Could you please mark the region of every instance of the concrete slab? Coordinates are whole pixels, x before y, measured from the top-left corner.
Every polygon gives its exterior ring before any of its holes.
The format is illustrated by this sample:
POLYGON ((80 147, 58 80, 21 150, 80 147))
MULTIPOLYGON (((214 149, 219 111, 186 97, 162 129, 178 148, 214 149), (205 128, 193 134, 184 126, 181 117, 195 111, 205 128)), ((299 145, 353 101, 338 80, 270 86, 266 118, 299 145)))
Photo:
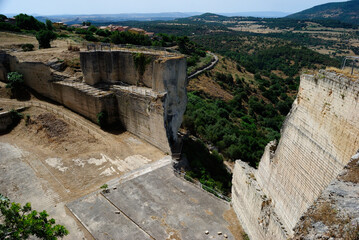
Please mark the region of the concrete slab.
POLYGON ((109 193, 101 194, 96 193, 80 199, 67 205, 70 209, 96 238, 103 239, 146 239, 139 236, 140 232, 146 232, 148 236, 154 239, 225 239, 224 234, 228 235, 228 239, 235 239, 228 228, 229 224, 223 217, 224 213, 230 209, 230 205, 224 201, 216 198, 208 193, 179 178, 174 175, 171 164, 165 166, 119 183, 114 191, 112 187, 109 193), (100 235, 101 230, 109 226, 113 228, 107 230, 109 235, 100 235), (132 228, 135 224, 138 230, 133 230, 133 234, 127 230, 132 228), (90 216, 98 216, 100 213, 108 217, 94 218, 90 216), (115 207, 121 214, 114 215, 115 207), (117 221, 121 221, 120 225, 113 224, 117 221), (91 203, 91 208, 87 207, 89 202, 91 203), (208 230, 210 234, 204 234, 208 230), (219 231, 223 235, 218 235, 219 231))
MULTIPOLYGON (((128 218, 123 214, 105 198, 100 194, 95 194, 78 201, 82 204, 75 204, 72 206, 76 206, 77 211, 75 212, 79 215, 74 215, 79 219, 85 219, 85 226, 89 232, 91 232, 94 237, 99 240, 106 239, 151 239, 149 235, 139 228, 138 228, 136 224, 128 220, 128 218)), ((71 212, 73 210, 70 206, 71 212)))

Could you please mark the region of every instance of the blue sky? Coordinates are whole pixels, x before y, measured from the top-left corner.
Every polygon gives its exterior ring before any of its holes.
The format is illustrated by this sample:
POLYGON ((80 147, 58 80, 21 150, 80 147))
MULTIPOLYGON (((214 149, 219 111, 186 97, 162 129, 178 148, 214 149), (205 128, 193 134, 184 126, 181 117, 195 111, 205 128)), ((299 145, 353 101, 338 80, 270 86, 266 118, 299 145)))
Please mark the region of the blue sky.
POLYGON ((0 0, 0 13, 22 13, 43 15, 66 14, 105 14, 128 13, 148 13, 171 12, 205 12, 222 13, 264 11, 279 11, 292 13, 306 9, 316 5, 331 2, 336 2, 341 1, 319 0, 231 0, 165 0, 101 0, 37 0, 0 0))

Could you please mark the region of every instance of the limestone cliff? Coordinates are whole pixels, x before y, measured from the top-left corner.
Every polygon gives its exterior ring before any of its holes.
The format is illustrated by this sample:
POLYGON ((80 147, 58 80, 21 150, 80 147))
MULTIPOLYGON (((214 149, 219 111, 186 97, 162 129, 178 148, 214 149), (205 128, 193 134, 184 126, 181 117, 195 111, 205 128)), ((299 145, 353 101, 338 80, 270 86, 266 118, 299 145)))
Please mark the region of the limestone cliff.
POLYGON ((85 81, 79 81, 72 77, 53 69, 48 63, 20 61, 15 57, 4 52, 0 53, 0 80, 5 81, 6 72, 15 71, 22 73, 26 84, 42 95, 58 102, 95 122, 97 121, 97 113, 106 112, 108 117, 108 123, 119 123, 127 130, 166 152, 171 153, 171 147, 177 140, 177 132, 181 124, 187 101, 186 86, 187 82, 186 67, 186 59, 180 55, 151 52, 136 52, 128 51, 104 51, 80 52, 81 65, 85 81), (148 59, 141 73, 136 66, 135 59, 137 55, 148 59))
POLYGON ((244 163, 237 161, 234 171, 232 195, 233 193, 233 206, 244 228, 252 239, 286 239, 292 236, 294 227, 302 215, 313 203, 333 179, 339 174, 350 158, 359 148, 359 82, 333 72, 321 70, 318 74, 314 75, 305 74, 301 76, 299 92, 290 112, 286 119, 282 129, 282 136, 278 146, 272 142, 267 146, 260 162, 258 170, 252 169, 244 163))

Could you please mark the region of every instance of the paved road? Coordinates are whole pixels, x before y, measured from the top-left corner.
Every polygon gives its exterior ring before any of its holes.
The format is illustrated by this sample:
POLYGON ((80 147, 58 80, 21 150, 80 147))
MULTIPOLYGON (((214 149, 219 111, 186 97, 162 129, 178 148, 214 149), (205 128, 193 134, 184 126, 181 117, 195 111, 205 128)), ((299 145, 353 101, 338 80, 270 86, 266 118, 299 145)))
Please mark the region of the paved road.
POLYGON ((218 62, 218 57, 214 54, 211 52, 208 53, 211 54, 214 58, 215 60, 207 67, 201 70, 196 71, 196 72, 189 76, 188 75, 188 79, 190 79, 214 67, 218 62))

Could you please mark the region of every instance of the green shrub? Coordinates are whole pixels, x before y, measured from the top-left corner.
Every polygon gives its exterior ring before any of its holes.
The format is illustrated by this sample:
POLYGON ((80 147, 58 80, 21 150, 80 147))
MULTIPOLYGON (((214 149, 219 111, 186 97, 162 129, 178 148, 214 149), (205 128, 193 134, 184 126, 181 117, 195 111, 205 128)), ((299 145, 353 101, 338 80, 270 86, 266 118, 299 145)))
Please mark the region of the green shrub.
POLYGON ((54 30, 53 24, 52 24, 51 20, 47 19, 46 22, 46 28, 51 31, 54 30))
POLYGON ((97 30, 98 29, 94 26, 90 26, 88 29, 88 31, 95 33, 97 30))
POLYGON ((103 111, 102 111, 98 113, 97 116, 97 122, 100 126, 101 128, 105 128, 107 125, 107 121, 108 117, 107 112, 103 111))
POLYGON ((144 55, 146 54, 140 53, 135 53, 134 55, 133 53, 133 58, 136 70, 137 70, 139 75, 139 79, 137 83, 137 85, 142 81, 143 75, 146 69, 146 67, 151 61, 151 57, 144 55))
POLYGON ((20 28, 11 24, 4 22, 0 22, 0 30, 10 31, 15 32, 20 32, 20 28))
POLYGON ((84 37, 85 40, 94 42, 98 42, 98 39, 91 33, 93 32, 88 32, 84 37))
POLYGON ((12 90, 18 89, 19 87, 23 86, 24 82, 23 75, 21 73, 15 72, 11 72, 7 74, 8 83, 6 84, 6 88, 8 88, 12 90))
POLYGON ((106 29, 107 30, 99 29, 96 31, 96 34, 99 36, 105 37, 109 37, 111 34, 111 32, 110 31, 106 29))
POLYGON ((34 45, 32 44, 23 44, 22 47, 23 51, 33 51, 34 47, 34 45))
POLYGON ((77 28, 75 31, 76 34, 88 34, 86 33, 90 32, 85 29, 77 28))
POLYGON ((25 124, 26 126, 30 124, 31 122, 31 118, 29 114, 26 114, 25 117, 25 124))
POLYGON ((50 43, 51 41, 56 39, 56 37, 57 37, 55 33, 49 30, 40 30, 36 35, 36 39, 37 39, 39 43, 39 47, 42 48, 49 48, 51 47, 50 43))

